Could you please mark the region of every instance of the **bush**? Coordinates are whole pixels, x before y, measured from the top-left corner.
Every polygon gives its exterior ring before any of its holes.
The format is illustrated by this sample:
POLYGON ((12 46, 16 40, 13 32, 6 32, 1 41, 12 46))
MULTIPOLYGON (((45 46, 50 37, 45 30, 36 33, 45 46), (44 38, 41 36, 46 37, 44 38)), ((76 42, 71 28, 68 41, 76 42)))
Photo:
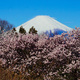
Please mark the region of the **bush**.
POLYGON ((20 73, 18 74, 13 71, 10 69, 5 69, 1 67, 3 66, 0 66, 0 80, 26 80, 24 75, 23 75, 20 73))

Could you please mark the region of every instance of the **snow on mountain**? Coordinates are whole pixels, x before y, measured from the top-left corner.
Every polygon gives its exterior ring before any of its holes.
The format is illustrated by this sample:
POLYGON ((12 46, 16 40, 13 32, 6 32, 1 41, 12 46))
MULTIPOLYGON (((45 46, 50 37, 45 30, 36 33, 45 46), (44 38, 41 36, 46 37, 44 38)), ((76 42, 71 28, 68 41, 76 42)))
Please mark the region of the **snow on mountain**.
POLYGON ((25 32, 29 32, 29 30, 33 25, 34 27, 38 32, 38 34, 45 32, 46 33, 47 32, 51 33, 50 32, 54 33, 56 29, 57 30, 60 30, 61 32, 61 30, 65 32, 65 31, 69 31, 72 30, 72 29, 63 24, 52 18, 48 16, 44 16, 40 15, 42 16, 36 16, 36 17, 32 19, 17 27, 16 29, 19 33, 19 30, 20 26, 24 26, 22 27, 27 31, 25 32))

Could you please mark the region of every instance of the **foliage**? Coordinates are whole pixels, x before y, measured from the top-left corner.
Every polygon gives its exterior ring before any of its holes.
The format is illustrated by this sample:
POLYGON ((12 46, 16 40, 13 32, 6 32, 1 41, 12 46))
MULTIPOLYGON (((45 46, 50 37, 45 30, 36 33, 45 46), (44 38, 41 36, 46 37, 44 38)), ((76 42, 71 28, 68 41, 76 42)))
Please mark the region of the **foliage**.
POLYGON ((32 26, 29 31, 29 33, 36 34, 37 34, 37 30, 35 30, 34 26, 32 26))
POLYGON ((0 66, 0 80, 26 80, 24 75, 23 75, 20 73, 18 74, 13 71, 10 69, 6 69, 1 67, 3 66, 0 66))
POLYGON ((19 33, 24 34, 26 33, 26 30, 21 26, 19 30, 19 33))
POLYGON ((61 35, 55 35, 54 37, 50 37, 50 38, 46 36, 35 34, 36 35, 28 34, 26 33, 25 35, 21 34, 18 34, 18 36, 12 35, 11 34, 11 33, 5 37, 0 37, 0 61, 2 62, 1 64, 4 68, 8 68, 11 67, 11 71, 12 70, 17 73, 19 73, 19 72, 23 75, 25 75, 27 80, 76 80, 80 79, 80 30, 78 27, 76 30, 72 30, 71 32, 64 33, 61 35))
POLYGON ((16 28, 13 28, 13 31, 16 31, 16 28))

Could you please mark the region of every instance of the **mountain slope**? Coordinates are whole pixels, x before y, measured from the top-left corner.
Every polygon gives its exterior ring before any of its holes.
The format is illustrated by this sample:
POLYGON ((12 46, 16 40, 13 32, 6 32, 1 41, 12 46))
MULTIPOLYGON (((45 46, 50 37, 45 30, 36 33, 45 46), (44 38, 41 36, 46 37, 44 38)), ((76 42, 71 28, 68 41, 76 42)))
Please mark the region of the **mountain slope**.
POLYGON ((63 24, 48 16, 36 16, 36 17, 21 25, 16 28, 17 31, 19 31, 20 26, 24 26, 22 27, 25 28, 26 32, 29 32, 29 30, 33 25, 34 27, 38 32, 39 34, 43 32, 50 31, 54 32, 55 29, 59 29, 64 31, 68 31, 72 30, 72 29, 63 24))

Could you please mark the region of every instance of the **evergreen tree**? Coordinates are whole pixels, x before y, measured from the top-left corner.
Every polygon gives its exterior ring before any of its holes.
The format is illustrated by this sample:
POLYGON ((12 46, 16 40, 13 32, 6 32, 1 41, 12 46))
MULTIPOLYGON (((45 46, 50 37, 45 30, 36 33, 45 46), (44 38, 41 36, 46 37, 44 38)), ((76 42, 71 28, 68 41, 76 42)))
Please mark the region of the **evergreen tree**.
POLYGON ((16 30, 16 28, 14 28, 13 27, 12 32, 15 32, 16 30))
POLYGON ((15 27, 14 29, 13 27, 13 31, 16 31, 15 27))
POLYGON ((26 30, 21 26, 19 30, 19 33, 25 34, 26 32, 26 30))
POLYGON ((37 34, 37 30, 33 27, 35 26, 32 26, 29 31, 30 32, 28 33, 37 34))

